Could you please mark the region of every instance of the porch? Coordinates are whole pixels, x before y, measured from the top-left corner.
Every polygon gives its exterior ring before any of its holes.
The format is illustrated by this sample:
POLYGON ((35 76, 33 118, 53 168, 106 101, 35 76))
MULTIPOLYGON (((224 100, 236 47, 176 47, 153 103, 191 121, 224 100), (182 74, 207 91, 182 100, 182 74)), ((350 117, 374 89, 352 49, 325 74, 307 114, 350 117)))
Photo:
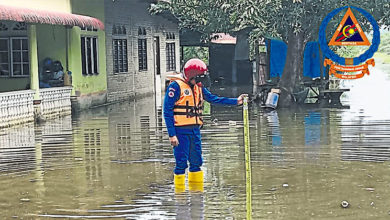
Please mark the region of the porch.
POLYGON ((73 90, 70 69, 79 72, 75 66, 81 66, 82 59, 75 52, 81 53, 80 48, 80 42, 76 41, 71 42, 73 38, 80 39, 80 35, 73 26, 78 26, 82 28, 97 29, 101 30, 105 27, 100 20, 91 17, 78 15, 67 12, 58 12, 35 9, 22 8, 6 5, 0 5, 0 124, 0 128, 31 121, 41 117, 46 118, 55 116, 71 114, 71 97, 73 90), (73 52, 70 47, 74 47, 73 52))

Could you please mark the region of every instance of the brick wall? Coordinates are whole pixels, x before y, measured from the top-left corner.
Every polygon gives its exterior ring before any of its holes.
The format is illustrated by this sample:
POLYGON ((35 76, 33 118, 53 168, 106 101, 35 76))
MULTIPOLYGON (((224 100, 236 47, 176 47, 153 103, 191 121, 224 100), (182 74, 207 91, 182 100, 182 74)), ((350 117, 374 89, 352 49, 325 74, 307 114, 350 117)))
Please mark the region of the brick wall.
MULTIPOLYGON (((171 32, 175 34, 175 40, 169 40, 169 42, 175 42, 176 66, 176 70, 179 71, 180 63, 180 51, 178 25, 160 16, 150 15, 148 11, 149 3, 147 1, 133 0, 105 0, 105 19, 106 41, 107 73, 107 87, 108 92, 107 96, 108 102, 115 102, 120 100, 129 99, 135 96, 144 96, 154 93, 155 70, 154 37, 159 37, 160 46, 161 84, 164 85, 166 75, 169 74, 166 70, 166 32, 171 32), (113 73, 113 60, 112 43, 113 35, 112 33, 113 25, 120 25, 126 27, 126 34, 124 39, 127 39, 128 63, 128 72, 124 73, 113 73), (139 71, 138 62, 138 27, 142 27, 146 29, 147 51, 147 65, 148 67, 146 71, 139 71)), ((164 88, 162 85, 162 91, 164 88)))

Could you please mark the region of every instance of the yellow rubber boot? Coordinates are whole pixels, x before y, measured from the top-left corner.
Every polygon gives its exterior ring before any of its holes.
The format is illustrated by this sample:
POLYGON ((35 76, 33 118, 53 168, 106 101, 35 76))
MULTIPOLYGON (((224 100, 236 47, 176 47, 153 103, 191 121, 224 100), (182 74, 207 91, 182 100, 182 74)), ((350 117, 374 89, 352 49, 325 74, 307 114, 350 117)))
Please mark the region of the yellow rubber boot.
POLYGON ((200 171, 196 172, 189 172, 188 177, 189 190, 192 191, 196 191, 203 192, 204 188, 204 182, 203 171, 200 171))
POLYGON ((175 193, 181 193, 185 191, 185 174, 174 174, 174 181, 175 189, 175 193))

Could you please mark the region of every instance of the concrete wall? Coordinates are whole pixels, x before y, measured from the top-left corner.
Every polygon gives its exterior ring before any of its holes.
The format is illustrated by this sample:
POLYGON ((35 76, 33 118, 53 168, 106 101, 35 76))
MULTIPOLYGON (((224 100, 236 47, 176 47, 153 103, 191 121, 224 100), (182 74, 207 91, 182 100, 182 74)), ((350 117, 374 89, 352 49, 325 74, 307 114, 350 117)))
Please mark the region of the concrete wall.
MULTIPOLYGON (((74 89, 74 93, 73 94, 77 96, 78 104, 75 109, 83 109, 94 106, 100 105, 106 103, 106 94, 107 88, 106 77, 106 67, 105 30, 89 31, 82 30, 78 27, 73 27, 70 31, 69 37, 70 43, 70 51, 69 69, 72 73, 72 85, 74 89), (81 36, 98 36, 98 75, 89 75, 85 76, 82 74, 81 49, 81 36)), ((103 0, 71 0, 72 8, 72 13, 90 16, 97 18, 103 22, 104 20, 104 4, 103 0)))
POLYGON ((52 11, 67 12, 71 12, 70 0, 1 0, 0 3, 2 5, 6 5, 18 7, 22 7, 32 9, 48 10, 52 11))
MULTIPOLYGON (((14 77, 10 75, 8 76, 1 76, 0 79, 0 92, 2 92, 24 90, 28 88, 30 83, 30 78, 28 75, 22 77, 18 76, 14 77)), ((4 31, 0 31, 0 37, 4 38, 13 37, 28 37, 27 30, 13 30, 13 28, 17 26, 19 22, 7 21, 0 21, 0 22, 8 28, 9 29, 4 31)), ((2 3, 0 0, 0 4, 2 3)))
POLYGON ((160 16, 154 16, 149 14, 148 9, 151 3, 147 1, 131 0, 105 0, 106 47, 107 51, 107 72, 108 102, 114 102, 120 100, 132 98, 134 95, 141 96, 145 96, 154 92, 155 69, 154 38, 158 36, 160 41, 160 60, 162 83, 164 86, 165 76, 170 73, 166 71, 166 54, 165 52, 166 42, 165 32, 174 32, 176 39, 169 42, 175 42, 176 56, 176 70, 179 71, 180 65, 180 53, 178 25, 160 16), (128 73, 113 74, 112 38, 112 29, 113 25, 125 25, 127 33, 126 35, 128 52, 128 73), (138 62, 138 27, 146 27, 147 51, 147 71, 139 71, 138 62))
POLYGON ((64 26, 52 25, 37 25, 37 30, 38 52, 38 61, 41 65, 41 62, 46 58, 50 58, 54 61, 59 60, 64 68, 65 70, 66 64, 66 30, 64 26))

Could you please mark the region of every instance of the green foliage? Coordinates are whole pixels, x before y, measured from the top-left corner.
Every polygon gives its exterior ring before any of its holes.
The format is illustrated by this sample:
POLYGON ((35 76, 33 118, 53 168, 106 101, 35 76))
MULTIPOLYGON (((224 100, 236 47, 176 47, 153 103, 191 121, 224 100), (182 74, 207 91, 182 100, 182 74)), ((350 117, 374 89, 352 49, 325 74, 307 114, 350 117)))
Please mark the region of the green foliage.
POLYGON ((188 61, 188 60, 192 58, 196 58, 200 59, 206 63, 208 66, 209 60, 209 51, 207 47, 184 47, 183 52, 183 56, 184 63, 188 61))
POLYGON ((385 32, 387 33, 382 33, 381 36, 381 42, 379 47, 378 52, 385 53, 389 55, 390 55, 390 32, 385 32))
POLYGON ((356 57, 360 55, 368 49, 368 47, 364 46, 365 47, 360 47, 342 46, 338 46, 336 47, 332 47, 331 49, 337 54, 342 57, 348 58, 352 58, 356 57))
MULTIPOLYGON (((174 15, 179 21, 180 27, 198 31, 203 34, 205 39, 209 37, 211 33, 223 32, 232 34, 237 31, 241 30, 248 27, 252 29, 251 38, 253 40, 263 36, 279 37, 288 43, 288 33, 291 31, 295 33, 304 32, 306 37, 306 41, 316 40, 318 36, 318 30, 323 18, 331 11, 336 8, 348 5, 360 7, 372 13, 380 25, 383 24, 390 24, 390 2, 387 0, 325 0, 171 0, 170 3, 164 2, 159 3, 150 8, 152 13, 160 13, 164 11, 168 11, 174 15)), ((344 13, 341 13, 335 17, 329 25, 329 33, 335 29, 344 13)), ((363 27, 369 25, 364 18, 362 23, 363 27)), ((359 13, 355 13, 358 19, 362 17, 359 13)))
POLYGON ((375 53, 374 58, 375 58, 375 62, 380 63, 377 61, 381 61, 379 62, 386 64, 390 64, 390 55, 385 53, 380 52, 376 52, 378 53, 375 53))

